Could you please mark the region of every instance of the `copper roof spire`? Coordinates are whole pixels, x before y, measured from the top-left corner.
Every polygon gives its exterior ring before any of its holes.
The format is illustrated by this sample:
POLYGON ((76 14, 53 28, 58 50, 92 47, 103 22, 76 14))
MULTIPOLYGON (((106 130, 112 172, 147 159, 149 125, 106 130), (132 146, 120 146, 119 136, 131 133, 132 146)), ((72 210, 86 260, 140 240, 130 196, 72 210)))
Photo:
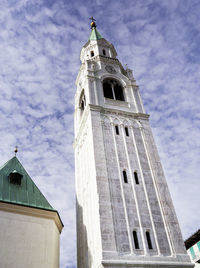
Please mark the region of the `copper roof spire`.
POLYGON ((95 22, 96 21, 93 17, 93 15, 90 19, 89 17, 90 21, 91 19, 92 21, 90 25, 91 25, 91 29, 92 29, 89 40, 98 40, 103 38, 99 32, 98 32, 96 28, 97 26, 95 22))

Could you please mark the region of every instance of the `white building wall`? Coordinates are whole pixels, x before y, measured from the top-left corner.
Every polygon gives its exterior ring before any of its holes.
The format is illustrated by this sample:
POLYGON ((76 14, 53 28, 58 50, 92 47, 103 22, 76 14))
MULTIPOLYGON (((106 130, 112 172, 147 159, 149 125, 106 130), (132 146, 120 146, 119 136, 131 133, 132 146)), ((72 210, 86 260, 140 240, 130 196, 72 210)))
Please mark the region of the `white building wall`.
POLYGON ((82 131, 78 138, 75 150, 76 178, 77 206, 77 253, 78 267, 85 268, 90 267, 101 260, 102 256, 101 239, 100 233, 99 210, 98 202, 97 187, 94 151, 93 144, 92 134, 91 119, 91 115, 86 112, 83 116, 81 125, 82 131))
POLYGON ((60 234, 54 220, 50 219, 35 217, 27 215, 12 213, 4 211, 0 211, 0 267, 3 268, 48 268, 59 268, 59 238, 60 234))

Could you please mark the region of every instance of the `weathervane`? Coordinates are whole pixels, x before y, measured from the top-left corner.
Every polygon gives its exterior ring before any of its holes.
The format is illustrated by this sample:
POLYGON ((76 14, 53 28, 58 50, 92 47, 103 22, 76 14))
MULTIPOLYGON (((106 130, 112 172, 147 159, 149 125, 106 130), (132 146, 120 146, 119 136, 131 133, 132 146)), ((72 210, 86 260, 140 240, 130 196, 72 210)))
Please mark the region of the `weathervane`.
POLYGON ((91 22, 90 26, 91 24, 91 29, 94 28, 96 28, 96 24, 95 21, 96 21, 93 17, 93 16, 90 18, 89 19, 93 22, 91 22))
POLYGON ((18 151, 18 147, 16 146, 14 151, 15 155, 15 157, 18 151))

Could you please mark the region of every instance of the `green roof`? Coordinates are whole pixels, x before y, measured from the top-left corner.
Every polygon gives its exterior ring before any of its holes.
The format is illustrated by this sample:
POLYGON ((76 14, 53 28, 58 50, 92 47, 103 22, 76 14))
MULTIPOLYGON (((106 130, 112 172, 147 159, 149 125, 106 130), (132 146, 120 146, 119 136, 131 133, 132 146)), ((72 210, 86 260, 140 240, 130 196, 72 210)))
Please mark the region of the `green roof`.
POLYGON ((91 32, 89 40, 98 40, 103 38, 96 28, 94 27, 93 27, 91 32))
POLYGON ((43 209, 51 210, 55 211, 44 196, 40 191, 33 181, 17 158, 18 157, 14 157, 10 160, 0 168, 0 201, 16 204, 21 205, 43 209), (10 173, 14 174, 18 173, 22 175, 21 184, 17 184, 10 182, 10 176, 9 178, 10 173))

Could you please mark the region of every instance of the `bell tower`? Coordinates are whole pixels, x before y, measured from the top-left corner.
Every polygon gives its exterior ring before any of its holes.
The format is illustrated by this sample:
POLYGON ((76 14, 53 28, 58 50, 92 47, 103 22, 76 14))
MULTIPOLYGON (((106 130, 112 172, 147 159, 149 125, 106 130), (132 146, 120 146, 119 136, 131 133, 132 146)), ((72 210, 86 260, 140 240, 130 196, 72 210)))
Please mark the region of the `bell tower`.
POLYGON ((76 81, 77 89, 75 97, 75 140, 74 145, 75 155, 77 209, 77 250, 78 268, 124 267, 193 267, 185 249, 180 229, 165 178, 160 160, 149 123, 149 115, 145 113, 138 86, 130 69, 124 68, 117 58, 117 54, 113 45, 103 38, 96 28, 96 21, 92 18, 90 39, 82 48, 80 57, 82 64, 76 81))

